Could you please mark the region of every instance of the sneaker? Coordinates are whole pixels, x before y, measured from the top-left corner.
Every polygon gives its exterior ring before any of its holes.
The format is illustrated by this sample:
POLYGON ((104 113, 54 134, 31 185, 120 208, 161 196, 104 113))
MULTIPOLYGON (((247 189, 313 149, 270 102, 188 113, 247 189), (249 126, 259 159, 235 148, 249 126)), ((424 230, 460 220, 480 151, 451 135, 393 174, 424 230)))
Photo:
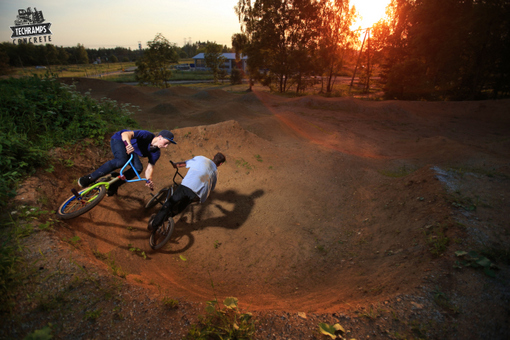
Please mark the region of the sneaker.
POLYGON ((83 188, 85 188, 87 187, 93 182, 91 177, 88 175, 81 177, 78 181, 78 185, 83 188))

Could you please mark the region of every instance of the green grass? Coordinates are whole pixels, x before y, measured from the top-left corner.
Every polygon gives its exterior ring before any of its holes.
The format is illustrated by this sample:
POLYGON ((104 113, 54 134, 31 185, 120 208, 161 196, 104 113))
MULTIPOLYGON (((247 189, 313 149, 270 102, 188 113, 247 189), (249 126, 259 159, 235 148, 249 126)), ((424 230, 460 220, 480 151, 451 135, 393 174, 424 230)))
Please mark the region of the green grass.
MULTIPOLYGON (((84 96, 75 91, 75 87, 62 84, 48 74, 44 78, 36 76, 0 80, 0 126, 0 151, 2 155, 0 159, 0 209, 16 194, 16 186, 19 181, 42 167, 51 172, 51 160, 48 151, 56 147, 60 147, 76 143, 83 139, 88 138, 99 144, 103 141, 105 135, 116 130, 120 126, 136 128, 138 124, 131 117, 131 107, 126 105, 120 105, 111 100, 96 101, 88 96, 84 96)), ((71 160, 67 159, 61 161, 64 166, 69 167, 75 166, 71 160)))
POLYGON ((244 340, 252 339, 255 332, 255 324, 250 313, 243 313, 238 308, 238 299, 234 297, 227 297, 223 303, 223 308, 220 307, 217 299, 207 302, 206 311, 206 316, 201 316, 197 324, 192 325, 185 339, 188 340, 225 339, 233 339, 244 340))

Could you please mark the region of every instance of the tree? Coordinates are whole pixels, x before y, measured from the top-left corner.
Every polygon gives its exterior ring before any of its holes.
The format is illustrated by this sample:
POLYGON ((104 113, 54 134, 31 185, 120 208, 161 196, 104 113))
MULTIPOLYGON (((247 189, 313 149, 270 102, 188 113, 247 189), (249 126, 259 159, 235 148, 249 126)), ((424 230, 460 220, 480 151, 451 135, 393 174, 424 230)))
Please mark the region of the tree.
POLYGON ((310 64, 314 59, 312 55, 317 43, 319 20, 319 9, 322 3, 312 0, 258 0, 253 3, 249 0, 239 0, 238 4, 235 9, 241 24, 241 29, 248 37, 249 43, 245 50, 248 57, 248 66, 253 70, 258 70, 258 76, 263 82, 279 92, 286 92, 292 81, 298 81, 311 69, 310 64), (303 59, 303 54, 308 57, 303 59))
POLYGON ((164 87, 168 87, 167 81, 171 76, 170 64, 178 62, 179 58, 176 45, 172 44, 160 33, 158 33, 155 38, 147 43, 149 47, 148 50, 145 50, 143 56, 136 61, 137 68, 135 72, 136 79, 142 85, 148 83, 154 86, 164 87))
MULTIPOLYGON (((240 62, 245 52, 249 45, 249 39, 247 35, 243 33, 235 33, 231 39, 232 43, 232 47, 235 53, 236 63, 240 62)), ((243 72, 237 68, 233 68, 231 75, 231 84, 242 84, 243 72)), ((249 80, 249 91, 252 91, 253 84, 250 69, 248 65, 247 69, 249 80)))
POLYGON ((0 45, 0 75, 6 75, 10 73, 11 73, 10 67, 9 64, 9 58, 8 54, 4 51, 3 46, 4 45, 0 45))
POLYGON ((319 51, 321 67, 326 77, 326 92, 331 94, 333 87, 335 78, 342 68, 344 53, 350 46, 355 37, 355 33, 349 29, 356 17, 355 7, 349 8, 349 0, 335 0, 324 4, 321 9, 321 16, 322 20, 320 32, 319 45, 319 51))
POLYGON ((218 44, 214 43, 208 43, 205 48, 204 58, 207 67, 209 68, 213 75, 214 81, 216 83, 221 75, 221 70, 223 66, 227 60, 222 54, 222 46, 218 44))
POLYGON ((481 1, 463 0, 393 0, 390 7, 394 15, 391 21, 386 24, 387 37, 379 36, 385 60, 382 77, 386 81, 385 92, 387 98, 428 99, 451 99, 456 100, 494 98, 510 95, 510 67, 508 61, 510 57, 510 3, 506 0, 481 1))
POLYGON ((87 52, 83 45, 79 44, 78 43, 75 53, 76 53, 75 57, 77 65, 78 64, 88 64, 89 62, 89 60, 87 52))

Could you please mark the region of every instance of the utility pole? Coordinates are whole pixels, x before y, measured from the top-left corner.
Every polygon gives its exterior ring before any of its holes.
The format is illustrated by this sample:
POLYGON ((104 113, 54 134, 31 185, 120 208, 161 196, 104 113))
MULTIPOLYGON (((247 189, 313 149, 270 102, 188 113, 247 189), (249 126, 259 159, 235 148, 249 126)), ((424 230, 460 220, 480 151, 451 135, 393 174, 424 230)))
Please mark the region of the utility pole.
POLYGON ((370 28, 368 28, 367 31, 368 38, 367 41, 367 78, 365 90, 365 93, 369 93, 370 74, 371 73, 370 56, 370 28))
POLYGON ((359 53, 356 66, 355 65, 355 70, 354 70, 350 85, 349 92, 350 93, 353 86, 354 79, 356 74, 357 70, 360 60, 364 45, 368 35, 370 28, 365 28, 367 29, 362 29, 360 30, 365 30, 365 35, 359 53))

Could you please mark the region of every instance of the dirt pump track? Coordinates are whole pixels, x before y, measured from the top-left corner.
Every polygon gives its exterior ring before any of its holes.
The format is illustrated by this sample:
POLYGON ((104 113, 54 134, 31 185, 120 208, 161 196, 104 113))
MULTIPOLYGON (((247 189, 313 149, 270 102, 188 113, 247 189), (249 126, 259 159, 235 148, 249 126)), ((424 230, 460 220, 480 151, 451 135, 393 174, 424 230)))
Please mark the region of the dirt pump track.
MULTIPOLYGON (((232 93, 218 89, 202 90, 180 87, 161 89, 116 84, 94 79, 62 79, 97 99, 105 97, 140 107, 134 117, 143 128, 156 132, 161 129, 173 130, 177 144, 163 151, 155 170, 154 182, 157 190, 170 184, 173 171, 168 160, 181 161, 197 155, 211 157, 217 152, 224 152, 228 161, 220 168, 217 188, 205 204, 193 208, 177 222, 175 234, 163 251, 152 251, 148 243, 147 220, 154 211, 145 211, 144 204, 150 198, 148 189, 141 183, 124 185, 117 196, 105 198, 98 206, 82 216, 67 222, 59 233, 62 237, 79 236, 85 245, 82 249, 91 262, 102 265, 91 253, 110 253, 128 274, 127 280, 138 285, 152 281, 189 301, 204 302, 216 294, 220 297, 235 296, 251 310, 320 313, 353 313, 369 306, 397 303, 404 296, 422 296, 429 303, 421 302, 421 309, 441 309, 433 304, 433 291, 439 287, 453 297, 452 302, 464 312, 451 317, 451 311, 440 310, 439 323, 454 317, 459 325, 451 338, 502 338, 509 335, 509 287, 501 284, 509 279, 508 265, 500 264, 496 280, 470 268, 454 270, 455 251, 475 249, 480 246, 509 247, 508 200, 510 167, 510 101, 442 102, 363 101, 350 98, 325 98, 317 96, 285 98, 261 91, 232 93), (438 235, 440 229, 451 240, 448 248, 438 256, 432 256, 430 238, 438 235), (479 198, 476 212, 452 206, 452 198, 459 195, 479 198), (135 256, 128 250, 132 246, 147 253, 147 259, 135 256), (485 285, 493 286, 490 295, 482 291, 485 285), (401 172, 409 173, 404 176, 391 176, 401 172), (462 173, 449 169, 464 169, 462 173)), ((90 172, 109 157, 109 150, 96 154, 90 149, 77 156, 74 168, 60 175, 58 186, 48 187, 55 207, 66 198, 75 178, 90 172)))

